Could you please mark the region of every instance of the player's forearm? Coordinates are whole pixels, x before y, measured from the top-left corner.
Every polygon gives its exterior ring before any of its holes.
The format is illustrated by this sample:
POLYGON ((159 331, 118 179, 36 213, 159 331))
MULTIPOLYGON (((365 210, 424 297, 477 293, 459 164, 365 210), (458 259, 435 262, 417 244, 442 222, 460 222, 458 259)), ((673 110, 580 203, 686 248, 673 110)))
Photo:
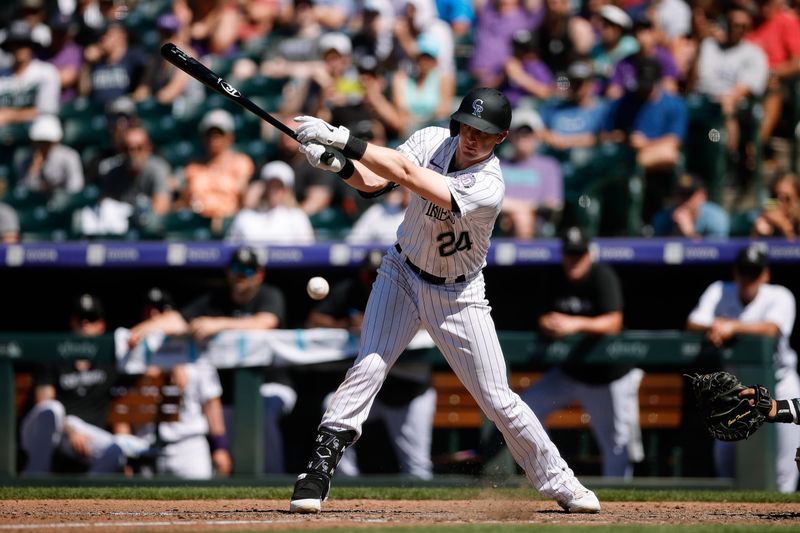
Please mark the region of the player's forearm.
POLYGON ((274 313, 262 312, 251 316, 236 318, 220 318, 220 330, 265 330, 274 329, 279 326, 279 319, 274 313))
POLYGON ((184 319, 177 311, 168 311, 156 317, 145 321, 135 326, 131 330, 139 335, 144 335, 154 332, 159 332, 171 336, 186 335, 189 331, 188 323, 184 319))
POLYGON ((433 171, 416 166, 402 154, 396 150, 369 144, 360 162, 371 171, 380 176, 384 176, 391 181, 406 187, 415 193, 438 206, 448 210, 452 210, 451 194, 443 176, 433 171))
POLYGON ((686 330, 694 332, 699 332, 703 333, 709 330, 709 326, 690 321, 688 321, 686 325, 686 330))
POLYGON ((612 312, 594 317, 582 317, 580 332, 592 335, 611 335, 619 333, 622 328, 623 317, 621 312, 612 312))
POLYGON ((779 335, 780 331, 777 325, 771 322, 746 323, 740 322, 736 322, 734 328, 736 334, 750 335, 775 336, 779 335))
POLYGON ((214 436, 224 436, 226 432, 221 401, 219 397, 208 400, 204 405, 203 403, 203 411, 208 423, 209 429, 209 435, 214 436))

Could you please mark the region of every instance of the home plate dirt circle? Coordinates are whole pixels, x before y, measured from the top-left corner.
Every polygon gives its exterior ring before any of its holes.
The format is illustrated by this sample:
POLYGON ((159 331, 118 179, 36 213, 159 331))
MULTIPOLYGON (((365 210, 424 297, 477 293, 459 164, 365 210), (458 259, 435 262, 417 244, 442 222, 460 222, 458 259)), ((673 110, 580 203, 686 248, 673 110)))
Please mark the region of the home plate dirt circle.
POLYGON ((320 515, 296 515, 288 513, 288 502, 284 500, 249 500, 8 500, 0 501, 0 531, 61 531, 87 528, 98 532, 240 530, 347 528, 438 524, 445 525, 491 523, 504 524, 686 524, 797 525, 800 518, 800 503, 650 502, 603 502, 603 512, 593 515, 567 514, 551 501, 537 501, 486 499, 454 501, 362 500, 329 500, 320 515))

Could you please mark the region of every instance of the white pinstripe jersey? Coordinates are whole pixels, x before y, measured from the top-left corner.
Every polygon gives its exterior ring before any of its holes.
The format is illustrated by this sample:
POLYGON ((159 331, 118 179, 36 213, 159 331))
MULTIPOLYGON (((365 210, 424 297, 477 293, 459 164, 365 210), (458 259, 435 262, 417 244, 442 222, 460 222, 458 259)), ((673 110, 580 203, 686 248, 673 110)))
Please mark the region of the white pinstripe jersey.
POLYGON ((505 186, 497 157, 493 155, 483 161, 465 169, 448 174, 447 170, 458 145, 458 137, 451 137, 448 128, 428 127, 414 133, 398 150, 416 165, 433 170, 445 176, 448 187, 458 208, 458 212, 446 210, 413 193, 404 219, 397 231, 397 236, 403 252, 416 266, 436 276, 449 278, 475 273, 485 266, 491 236, 504 196, 505 186))

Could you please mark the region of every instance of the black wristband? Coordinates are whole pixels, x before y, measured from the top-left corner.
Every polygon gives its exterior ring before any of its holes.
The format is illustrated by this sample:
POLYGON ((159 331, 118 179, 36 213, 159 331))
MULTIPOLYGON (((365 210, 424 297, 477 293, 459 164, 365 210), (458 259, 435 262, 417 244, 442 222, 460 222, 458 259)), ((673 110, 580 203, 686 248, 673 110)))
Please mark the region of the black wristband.
POLYGON ((353 163, 348 158, 343 167, 337 174, 341 179, 346 180, 352 176, 355 171, 355 167, 353 163))
POLYGON ((793 414, 789 404, 789 400, 776 400, 777 407, 777 411, 774 419, 768 421, 779 423, 791 423, 795 422, 793 414))
POLYGON ((220 449, 229 450, 229 444, 227 440, 226 435, 210 435, 208 440, 212 453, 220 449))
POLYGON ((350 135, 342 152, 348 159, 360 160, 363 156, 367 147, 367 142, 359 138, 350 135))

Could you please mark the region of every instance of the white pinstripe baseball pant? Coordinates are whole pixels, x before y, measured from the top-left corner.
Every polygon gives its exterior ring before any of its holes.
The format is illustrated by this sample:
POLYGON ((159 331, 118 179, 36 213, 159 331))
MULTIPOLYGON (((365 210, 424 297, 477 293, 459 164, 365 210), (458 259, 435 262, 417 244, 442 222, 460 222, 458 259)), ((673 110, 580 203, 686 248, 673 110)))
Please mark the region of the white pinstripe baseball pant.
POLYGON ((509 387, 505 362, 485 295, 484 279, 480 272, 468 278, 466 282, 435 285, 422 280, 404 263, 404 257, 392 247, 384 258, 366 308, 359 354, 344 381, 333 395, 330 406, 322 418, 321 426, 338 431, 356 431, 357 438, 374 400, 389 370, 421 324, 425 327, 454 371, 489 419, 495 423, 503 435, 515 460, 522 466, 530 483, 543 495, 561 502, 570 500, 574 490, 581 486, 532 411, 509 387))

